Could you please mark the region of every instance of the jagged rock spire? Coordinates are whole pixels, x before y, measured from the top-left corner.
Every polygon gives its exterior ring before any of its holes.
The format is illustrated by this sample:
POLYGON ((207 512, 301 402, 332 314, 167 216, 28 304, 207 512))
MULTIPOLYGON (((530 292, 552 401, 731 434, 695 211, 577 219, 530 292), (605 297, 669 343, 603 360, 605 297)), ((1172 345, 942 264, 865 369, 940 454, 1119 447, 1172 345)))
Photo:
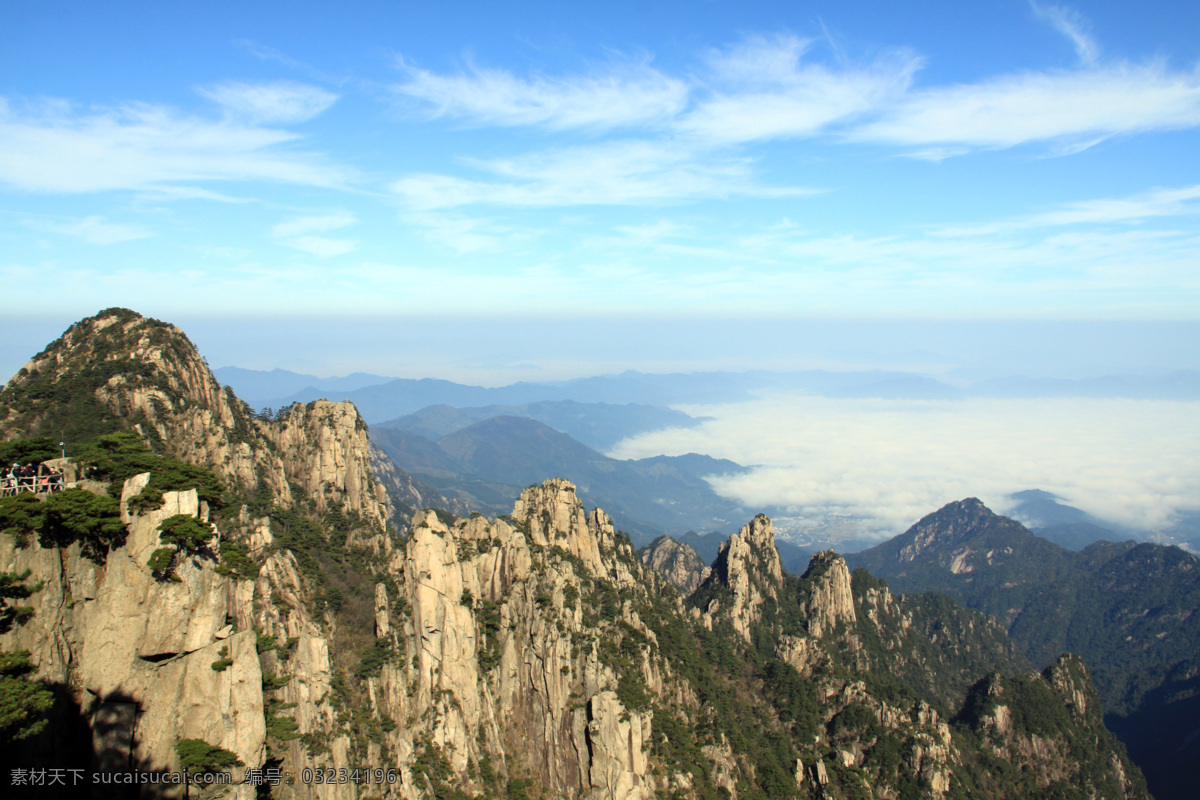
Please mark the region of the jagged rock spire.
POLYGON ((817 639, 840 623, 855 624, 856 618, 850 572, 845 560, 832 549, 815 554, 801 580, 808 584, 808 595, 802 602, 802 607, 805 612, 809 633, 817 639))
MULTIPOLYGON (((605 575, 613 572, 616 565, 605 559, 605 554, 621 551, 627 561, 636 561, 631 545, 626 541, 618 541, 611 517, 599 508, 586 512, 573 484, 563 478, 553 478, 524 490, 515 502, 512 516, 515 521, 528 527, 532 543, 542 546, 557 546, 580 558, 585 566, 596 575, 605 575)), ((626 569, 618 569, 613 576, 623 581, 633 579, 626 569)))
POLYGON ((749 643, 751 636, 751 626, 762 620, 762 605, 767 597, 777 600, 783 580, 783 570, 775 544, 772 519, 760 514, 723 544, 713 565, 711 574, 697 591, 709 596, 706 612, 713 616, 722 611, 721 588, 729 593, 728 606, 723 612, 729 616, 735 630, 749 643))

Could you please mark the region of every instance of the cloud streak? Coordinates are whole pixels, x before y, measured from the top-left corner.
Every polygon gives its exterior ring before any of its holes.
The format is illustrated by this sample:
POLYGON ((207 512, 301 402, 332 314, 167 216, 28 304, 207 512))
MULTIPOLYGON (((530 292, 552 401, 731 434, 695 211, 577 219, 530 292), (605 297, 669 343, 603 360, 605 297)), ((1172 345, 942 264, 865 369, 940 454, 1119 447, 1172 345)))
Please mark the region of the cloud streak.
POLYGON ((142 227, 108 222, 102 216, 90 216, 85 218, 67 221, 41 218, 32 218, 25 221, 26 225, 32 229, 75 237, 91 244, 108 245, 147 238, 154 234, 142 227))
POLYGON ((390 188, 411 208, 419 210, 447 209, 473 205, 540 207, 584 205, 652 205, 708 198, 805 196, 817 191, 808 187, 766 186, 757 181, 748 159, 731 157, 699 158, 688 148, 652 140, 622 140, 513 157, 474 162, 474 166, 489 176, 485 181, 438 174, 413 174, 392 183, 390 188))
POLYGON ((1086 32, 1087 24, 1080 13, 1071 9, 1058 6, 1046 5, 1031 2, 1031 6, 1038 17, 1045 20, 1071 42, 1080 61, 1086 65, 1094 64, 1098 59, 1100 50, 1097 44, 1086 32))
MULTIPOLYGON (((0 181, 26 191, 49 193, 81 193, 117 190, 150 190, 180 184, 211 181, 264 181, 331 187, 343 186, 350 176, 348 171, 325 163, 320 157, 285 148, 300 137, 283 129, 229 119, 213 120, 183 114, 167 106, 131 102, 114 108, 81 110, 66 101, 47 101, 19 110, 0 97, 0 181)), ((274 114, 301 112, 276 108, 274 114)))
POLYGON ((352 213, 340 211, 332 214, 300 217, 275 225, 272 229, 272 236, 283 245, 302 251, 319 258, 324 258, 346 254, 356 249, 356 241, 349 239, 328 237, 315 235, 356 224, 358 220, 352 213))
POLYGON ((861 66, 831 67, 817 63, 804 63, 803 59, 812 43, 792 36, 752 37, 726 50, 712 53, 708 59, 715 86, 709 95, 698 102, 695 108, 676 122, 678 132, 715 145, 784 138, 809 137, 826 132, 836 124, 850 122, 904 96, 922 60, 908 51, 898 51, 876 62, 861 66))
POLYGON ((846 131, 849 140, 915 147, 959 146, 968 150, 974 148, 1004 149, 1026 144, 1074 140, 1082 148, 1111 136, 1158 130, 1191 128, 1200 125, 1200 73, 1172 72, 1162 61, 1146 64, 1121 63, 1091 68, 1005 75, 975 84, 927 88, 912 92, 890 107, 881 109, 877 119, 846 131))
POLYGON ((585 129, 600 130, 651 123, 667 119, 681 111, 687 102, 688 88, 684 81, 666 76, 644 63, 619 64, 607 72, 556 78, 542 76, 520 78, 505 70, 472 67, 455 75, 439 75, 401 61, 400 66, 409 79, 393 87, 397 94, 427 104, 433 117, 461 118, 473 124, 511 126, 538 125, 554 130, 585 129))
POLYGON ((201 94, 219 105, 232 118, 246 121, 253 124, 293 124, 307 121, 325 111, 338 99, 337 95, 315 86, 286 81, 265 83, 228 82, 200 89, 201 94))

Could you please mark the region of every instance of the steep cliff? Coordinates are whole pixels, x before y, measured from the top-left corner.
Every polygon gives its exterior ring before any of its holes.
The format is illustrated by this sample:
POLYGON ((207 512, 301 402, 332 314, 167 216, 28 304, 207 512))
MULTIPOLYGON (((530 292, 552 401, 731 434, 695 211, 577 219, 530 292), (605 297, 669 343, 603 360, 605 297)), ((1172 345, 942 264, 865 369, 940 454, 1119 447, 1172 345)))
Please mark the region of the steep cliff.
POLYGON ((751 628, 762 621, 764 605, 775 610, 783 582, 783 570, 775 544, 772 520, 761 514, 722 544, 709 576, 699 586, 692 599, 704 598, 704 609, 707 620, 719 612, 730 621, 735 632, 748 642, 751 640, 751 628))

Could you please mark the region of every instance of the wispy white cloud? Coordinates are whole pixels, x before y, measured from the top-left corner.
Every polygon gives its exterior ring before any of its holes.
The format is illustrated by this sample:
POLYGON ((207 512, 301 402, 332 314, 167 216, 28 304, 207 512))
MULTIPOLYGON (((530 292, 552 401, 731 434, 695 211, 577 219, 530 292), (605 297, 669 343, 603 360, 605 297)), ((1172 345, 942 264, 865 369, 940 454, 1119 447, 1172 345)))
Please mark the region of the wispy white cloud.
POLYGON ((303 216, 275 225, 272 229, 272 235, 283 245, 306 252, 320 258, 342 255, 354 251, 357 243, 351 239, 317 236, 312 234, 322 233, 356 224, 358 220, 352 213, 340 211, 331 214, 303 216))
POLYGON ((712 143, 736 143, 775 138, 812 136, 873 111, 905 94, 922 60, 908 51, 897 51, 870 65, 832 67, 802 60, 813 42, 790 36, 771 37, 751 37, 726 50, 711 53, 708 61, 713 74, 714 90, 676 123, 679 131, 712 143))
POLYGON ((1200 185, 1175 188, 1157 188, 1124 198, 1101 198, 1068 204, 1057 209, 1013 219, 977 225, 949 226, 938 229, 935 233, 948 236, 978 236, 1031 228, 1114 223, 1139 223, 1152 218, 1200 214, 1200 185))
POLYGON ((170 107, 132 102, 115 108, 81 110, 66 101, 49 101, 17 110, 9 102, 0 100, 0 181, 31 192, 72 193, 118 190, 148 190, 206 181, 268 181, 331 187, 343 185, 350 178, 349 171, 330 165, 318 156, 281 148, 298 140, 297 133, 228 119, 217 121, 185 115, 170 107))
POLYGON ((665 219, 661 219, 653 223, 638 225, 625 225, 615 226, 614 230, 626 238, 630 243, 642 245, 668 238, 677 238, 688 234, 692 228, 665 219))
POLYGON ((1002 76, 978 83, 914 90, 891 106, 879 109, 879 117, 847 131, 849 139, 920 148, 917 152, 947 155, 970 148, 1008 148, 1029 143, 1069 142, 1068 153, 1115 135, 1200 126, 1200 73, 1171 71, 1163 61, 1145 64, 1122 63, 1071 70, 1031 72, 1002 76))
POLYGON ((346 211, 339 211, 330 214, 302 216, 276 225, 272 228, 272 234, 277 237, 286 238, 317 232, 324 232, 350 226, 358 222, 355 215, 346 211))
POLYGON ((266 83, 227 82, 199 89, 200 94, 216 103, 232 118, 255 124, 292 124, 306 121, 318 115, 330 107, 339 97, 335 94, 315 86, 288 81, 278 81, 266 83))
POLYGON ((323 258, 347 254, 354 251, 357 245, 356 241, 348 239, 336 239, 327 237, 309 236, 303 236, 285 240, 282 243, 294 249, 300 250, 316 257, 323 258))
POLYGON ((439 75, 401 61, 401 66, 409 79, 393 88, 401 95, 428 103, 434 116, 462 118, 478 124, 503 125, 542 125, 551 129, 595 128, 606 129, 665 120, 681 111, 687 102, 688 88, 684 81, 666 76, 643 62, 616 65, 608 71, 558 78, 544 77, 520 78, 505 70, 472 67, 468 71, 452 75, 439 75))
POLYGON ((1085 65, 1095 64, 1099 56, 1100 48, 1087 32, 1088 23, 1079 12, 1062 6, 1040 4, 1031 0, 1031 5, 1036 15, 1047 22, 1071 41, 1079 59, 1085 65))
POLYGON ((108 222, 102 216, 90 216, 82 219, 62 220, 43 218, 27 218, 24 224, 33 229, 75 237, 92 244, 107 245, 147 238, 154 234, 142 227, 108 222))
POLYGON ((414 208, 426 210, 474 205, 496 205, 526 207, 577 205, 658 204, 713 197, 796 197, 813 193, 815 189, 765 186, 757 181, 748 159, 716 156, 700 158, 687 148, 662 141, 645 140, 608 142, 510 158, 473 162, 475 167, 492 175, 490 180, 474 180, 435 174, 411 175, 394 182, 390 188, 414 208))
POLYGON ((821 137, 837 141, 881 144, 917 158, 941 160, 983 149, 1003 149, 1036 142, 1057 156, 1078 152, 1114 135, 1200 126, 1200 72, 1172 70, 1165 61, 1104 63, 1081 15, 1057 6, 1035 6, 1035 11, 1072 40, 1083 63, 1077 68, 1003 74, 973 83, 918 87, 915 80, 925 60, 910 50, 897 47, 872 60, 855 62, 840 54, 832 62, 816 57, 813 41, 790 35, 750 36, 730 46, 703 54, 703 68, 675 78, 642 62, 609 65, 606 71, 556 78, 518 76, 508 71, 476 69, 444 75, 402 64, 410 79, 396 90, 427 108, 434 116, 461 118, 480 125, 533 126, 556 130, 640 126, 640 139, 604 140, 575 147, 555 147, 514 157, 467 162, 485 175, 471 178, 460 172, 410 174, 391 184, 412 208, 430 210, 472 205, 521 206, 647 204, 733 197, 796 197, 813 190, 767 186, 744 153, 745 146, 769 140, 821 137))
POLYGON ((534 233, 527 229, 518 231, 487 219, 469 217, 462 214, 431 211, 405 213, 401 219, 420 230, 427 239, 441 245, 448 247, 461 254, 487 252, 494 252, 517 243, 527 242, 534 233))

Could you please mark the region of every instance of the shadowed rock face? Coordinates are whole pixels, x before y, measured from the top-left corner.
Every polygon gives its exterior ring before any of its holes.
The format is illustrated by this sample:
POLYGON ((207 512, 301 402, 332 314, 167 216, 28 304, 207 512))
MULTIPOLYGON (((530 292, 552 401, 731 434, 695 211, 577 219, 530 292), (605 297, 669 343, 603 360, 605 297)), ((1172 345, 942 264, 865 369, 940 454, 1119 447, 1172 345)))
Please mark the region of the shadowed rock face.
POLYGON ((711 568, 704 564, 697 553, 691 546, 679 542, 668 536, 658 538, 640 552, 643 564, 661 575, 684 596, 691 594, 711 573, 711 568))

